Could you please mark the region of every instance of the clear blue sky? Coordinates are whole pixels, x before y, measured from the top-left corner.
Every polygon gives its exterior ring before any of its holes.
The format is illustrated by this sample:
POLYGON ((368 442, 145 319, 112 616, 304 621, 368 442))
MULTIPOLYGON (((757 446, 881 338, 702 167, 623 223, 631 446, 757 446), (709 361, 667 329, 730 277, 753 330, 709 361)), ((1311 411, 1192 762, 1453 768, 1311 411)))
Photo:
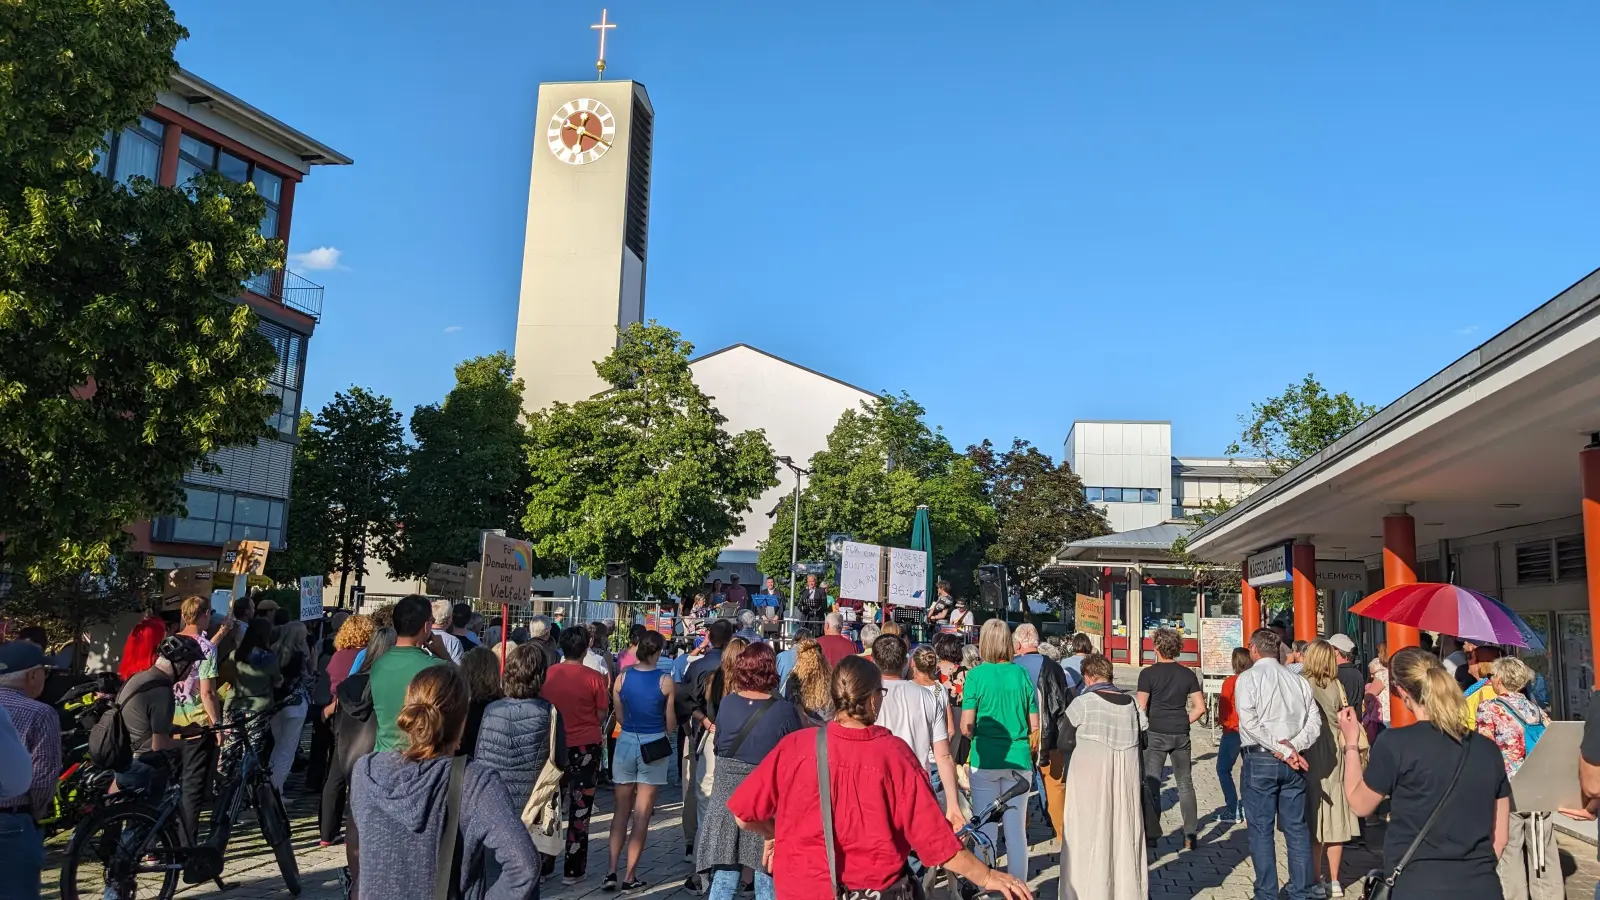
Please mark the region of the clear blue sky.
MULTIPOLYGON (((1574 2, 1218 3, 676 3, 611 0, 610 76, 644 81, 657 111, 647 315, 683 332, 702 352, 743 341, 868 388, 910 391, 957 444, 1022 435, 1055 455, 1073 418, 1172 419, 1176 453, 1219 453, 1237 431, 1236 415, 1309 371, 1366 401, 1385 404, 1599 265, 1600 110, 1593 64, 1600 5, 1574 2)), ((443 397, 457 360, 511 346, 518 289, 536 84, 592 77, 600 1, 574 2, 229 2, 182 0, 174 5, 193 37, 178 49, 182 64, 357 159, 354 168, 315 170, 296 198, 292 253, 337 247, 341 267, 304 273, 328 286, 324 319, 310 348, 307 400, 316 407, 353 382, 390 395, 402 410, 443 397)))

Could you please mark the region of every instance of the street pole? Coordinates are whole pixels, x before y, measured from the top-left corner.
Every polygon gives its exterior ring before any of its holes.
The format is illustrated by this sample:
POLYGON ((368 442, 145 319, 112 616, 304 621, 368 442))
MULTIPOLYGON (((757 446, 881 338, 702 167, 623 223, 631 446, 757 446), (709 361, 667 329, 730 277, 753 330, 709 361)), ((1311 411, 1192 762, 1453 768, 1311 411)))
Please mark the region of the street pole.
POLYGON ((788 618, 792 624, 796 614, 796 604, 798 549, 798 526, 800 515, 800 497, 803 476, 810 472, 795 464, 791 456, 776 457, 776 461, 788 467, 797 479, 793 493, 791 562, 790 571, 790 587, 788 601, 788 618))

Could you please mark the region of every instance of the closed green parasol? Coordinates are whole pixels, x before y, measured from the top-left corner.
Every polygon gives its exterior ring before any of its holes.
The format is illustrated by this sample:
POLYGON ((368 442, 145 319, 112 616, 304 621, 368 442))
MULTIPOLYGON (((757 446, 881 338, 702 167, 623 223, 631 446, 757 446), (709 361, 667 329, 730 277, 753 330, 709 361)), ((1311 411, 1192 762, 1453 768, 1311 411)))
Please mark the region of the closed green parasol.
POLYGON ((935 583, 932 536, 929 508, 925 505, 919 505, 916 512, 910 543, 910 549, 925 551, 928 555, 928 562, 926 572, 926 583, 923 596, 925 609, 935 596, 935 583))

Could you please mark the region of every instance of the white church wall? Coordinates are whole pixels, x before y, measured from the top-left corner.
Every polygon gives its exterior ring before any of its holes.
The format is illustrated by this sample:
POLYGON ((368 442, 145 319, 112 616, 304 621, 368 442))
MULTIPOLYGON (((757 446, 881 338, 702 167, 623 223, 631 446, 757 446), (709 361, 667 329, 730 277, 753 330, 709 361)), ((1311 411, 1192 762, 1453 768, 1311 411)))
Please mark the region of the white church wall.
MULTIPOLYGON (((691 368, 698 388, 709 396, 727 421, 725 427, 730 433, 762 428, 776 456, 791 456, 799 465, 807 466, 814 453, 826 448, 826 439, 843 413, 876 396, 742 344, 692 361, 691 368)), ((745 532, 731 540, 728 550, 752 552, 769 533, 772 521, 768 515, 794 488, 794 477, 787 469, 779 467, 780 484, 755 500, 744 518, 745 532)))

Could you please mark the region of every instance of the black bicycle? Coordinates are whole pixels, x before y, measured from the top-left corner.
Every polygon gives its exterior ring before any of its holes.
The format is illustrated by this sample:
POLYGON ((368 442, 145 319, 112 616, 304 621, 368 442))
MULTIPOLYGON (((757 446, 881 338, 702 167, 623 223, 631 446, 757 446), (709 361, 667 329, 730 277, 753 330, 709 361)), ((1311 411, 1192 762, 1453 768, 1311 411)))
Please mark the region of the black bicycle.
POLYGON ((116 793, 78 825, 68 845, 60 876, 60 893, 63 900, 132 900, 145 897, 167 899, 175 895, 181 880, 189 885, 213 880, 221 891, 234 887, 220 880, 231 832, 247 806, 254 809, 264 840, 272 848, 289 893, 298 897, 302 888, 287 815, 258 748, 261 725, 282 706, 278 705, 250 715, 235 714, 229 723, 204 729, 203 741, 222 731, 226 735, 220 767, 226 782, 218 794, 209 836, 202 842, 190 842, 177 815, 182 795, 178 777, 170 777, 158 803, 142 789, 116 793))
MULTIPOLYGON (((1029 780, 1019 776, 1014 783, 984 810, 974 813, 956 834, 963 848, 971 851, 987 867, 994 868, 998 856, 995 844, 982 829, 988 825, 999 824, 1011 801, 1028 793, 1031 788, 1029 780)), ((972 900, 985 892, 965 879, 941 867, 927 867, 921 876, 923 892, 927 900, 972 900)))

